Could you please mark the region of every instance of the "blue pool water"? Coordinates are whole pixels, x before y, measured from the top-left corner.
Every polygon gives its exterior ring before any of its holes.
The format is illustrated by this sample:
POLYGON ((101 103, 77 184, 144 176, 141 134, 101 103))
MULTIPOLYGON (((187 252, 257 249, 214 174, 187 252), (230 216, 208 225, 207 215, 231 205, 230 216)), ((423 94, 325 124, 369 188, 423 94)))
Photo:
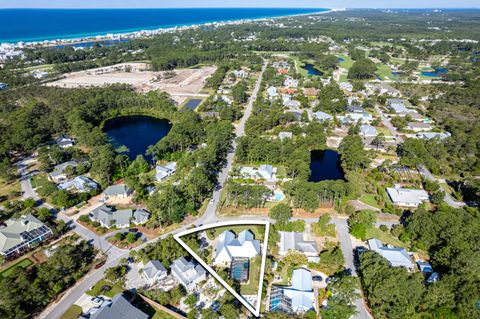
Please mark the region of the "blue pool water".
POLYGON ((278 191, 274 191, 274 197, 275 201, 282 201, 285 197, 286 196, 282 193, 284 192, 278 191))
POLYGON ((323 75, 323 73, 319 70, 314 67, 314 65, 310 64, 304 64, 306 65, 302 67, 306 70, 308 75, 319 76, 323 75))
POLYGON ((433 71, 425 71, 421 72, 421 75, 429 77, 438 77, 443 75, 447 73, 448 71, 448 69, 446 68, 438 68, 433 71))
POLYGON ((307 8, 186 8, 182 9, 4 9, 0 10, 0 42, 34 41, 75 38, 113 33, 123 33, 141 30, 154 29, 222 21, 229 21, 293 15, 328 11, 327 9, 307 8))

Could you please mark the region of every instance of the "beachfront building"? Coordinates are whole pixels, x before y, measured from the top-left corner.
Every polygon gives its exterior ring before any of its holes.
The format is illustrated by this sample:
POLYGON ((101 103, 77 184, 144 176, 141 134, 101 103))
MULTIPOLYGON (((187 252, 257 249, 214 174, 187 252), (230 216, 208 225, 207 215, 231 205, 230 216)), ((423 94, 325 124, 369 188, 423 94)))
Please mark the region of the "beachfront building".
POLYGON ((418 207, 420 204, 429 199, 429 195, 425 190, 419 189, 410 189, 398 187, 388 188, 386 189, 390 199, 395 205, 403 207, 418 207))
POLYGON ((256 180, 261 179, 263 179, 269 181, 276 181, 276 168, 275 168, 271 165, 261 165, 257 168, 258 167, 248 167, 246 166, 241 168, 240 173, 240 174, 246 178, 251 178, 256 180))
POLYGON ((171 266, 171 272, 175 279, 181 284, 189 291, 193 291, 198 283, 206 279, 206 270, 200 265, 195 265, 192 261, 188 261, 183 257, 181 257, 175 260, 174 260, 171 266))
POLYGON ((302 314, 314 309, 314 302, 315 296, 314 296, 312 275, 310 271, 302 268, 293 271, 292 277, 291 286, 272 286, 270 296, 269 310, 291 314, 302 314))
POLYGON ((94 189, 98 189, 99 185, 96 182, 89 178, 85 176, 78 176, 68 181, 62 183, 58 185, 58 189, 65 190, 75 191, 80 193, 89 192, 94 189))
POLYGON ((52 230, 39 220, 30 214, 17 218, 10 219, 0 224, 0 254, 8 258, 20 255, 39 243, 53 236, 52 230))
POLYGON ((63 182, 67 180, 68 176, 67 177, 68 169, 66 168, 70 168, 70 172, 73 173, 78 165, 78 162, 71 160, 73 161, 69 161, 56 165, 53 170, 49 175, 49 179, 54 182, 57 183, 63 182))
POLYGON ((232 231, 226 230, 219 236, 215 250, 215 255, 214 264, 217 265, 228 266, 232 262, 234 258, 251 258, 260 255, 260 241, 254 239, 253 233, 249 230, 244 230, 238 234, 237 238, 232 231))
POLYGON ((381 241, 375 238, 368 240, 369 249, 376 252, 386 259, 387 259, 392 267, 404 267, 411 271, 414 267, 412 260, 405 248, 398 247, 394 247, 389 245, 387 246, 383 245, 381 241))
POLYGON ((316 242, 312 241, 308 241, 304 240, 303 233, 297 232, 290 232, 280 231, 279 234, 280 234, 279 253, 281 256, 285 256, 291 251, 295 251, 303 253, 306 257, 313 257, 318 256, 318 251, 317 247, 316 242))
POLYGON ((156 169, 156 173, 155 177, 157 181, 162 181, 164 180, 175 173, 177 165, 176 162, 170 162, 165 165, 157 165, 155 169, 156 169))

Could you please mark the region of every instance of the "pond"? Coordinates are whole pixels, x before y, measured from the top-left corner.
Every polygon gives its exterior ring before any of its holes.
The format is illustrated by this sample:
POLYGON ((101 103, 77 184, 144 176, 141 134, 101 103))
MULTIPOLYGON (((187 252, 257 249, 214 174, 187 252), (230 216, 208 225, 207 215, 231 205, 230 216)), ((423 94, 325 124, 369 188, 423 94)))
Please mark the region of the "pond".
POLYGON ((325 180, 333 180, 344 179, 344 173, 341 167, 340 155, 338 152, 331 150, 316 150, 311 152, 311 162, 310 166, 311 174, 309 181, 312 182, 319 182, 325 180))
POLYGON ((448 71, 448 69, 446 68, 438 68, 431 71, 422 71, 421 74, 422 76, 431 77, 438 77, 443 75, 447 73, 448 71))
POLYGON ((306 66, 301 67, 306 70, 308 75, 318 76, 322 76, 323 74, 324 73, 314 67, 314 65, 308 63, 304 65, 306 66))
POLYGON ((169 121, 148 116, 137 115, 119 117, 109 120, 105 123, 104 130, 113 145, 117 148, 123 146, 125 146, 129 151, 125 152, 131 160, 135 159, 137 155, 145 155, 147 148, 151 145, 153 145, 168 134, 172 126, 169 121))
POLYGON ((195 110, 202 101, 202 99, 191 99, 185 104, 185 108, 188 109, 195 110))

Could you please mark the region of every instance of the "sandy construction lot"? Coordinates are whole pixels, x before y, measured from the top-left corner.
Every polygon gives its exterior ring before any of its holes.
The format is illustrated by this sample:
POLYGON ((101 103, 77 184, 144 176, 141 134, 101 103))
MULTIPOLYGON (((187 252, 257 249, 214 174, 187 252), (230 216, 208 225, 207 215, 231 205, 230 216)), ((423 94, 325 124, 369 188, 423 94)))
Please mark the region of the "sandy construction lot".
POLYGON ((198 93, 204 86, 207 78, 215 72, 216 66, 209 66, 197 69, 181 69, 170 71, 165 71, 155 72, 146 70, 148 64, 144 63, 125 63, 116 65, 66 74, 65 78, 45 84, 49 86, 72 88, 98 86, 103 86, 118 83, 131 85, 136 91, 143 92, 148 92, 154 90, 161 90, 170 94, 179 104, 189 97, 196 96, 202 97, 207 95, 198 93))

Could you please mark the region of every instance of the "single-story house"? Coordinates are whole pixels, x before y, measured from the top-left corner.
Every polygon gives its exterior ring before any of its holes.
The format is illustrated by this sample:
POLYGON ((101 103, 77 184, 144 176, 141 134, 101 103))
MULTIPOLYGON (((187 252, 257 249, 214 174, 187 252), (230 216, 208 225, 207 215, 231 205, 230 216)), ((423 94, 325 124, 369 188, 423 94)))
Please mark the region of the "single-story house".
POLYGON ((253 233, 249 230, 244 230, 238 234, 237 238, 232 231, 226 230, 219 237, 216 245, 214 263, 216 265, 228 265, 232 262, 233 258, 251 258, 260 255, 260 241, 254 239, 253 233))
POLYGON ((347 111, 353 113, 359 113, 361 114, 365 112, 364 108, 362 106, 354 104, 350 105, 347 105, 346 108, 347 111))
POLYGON ((286 75, 290 72, 289 71, 288 69, 278 69, 277 72, 277 74, 282 75, 286 75))
POLYGON ((270 303, 269 310, 274 311, 283 312, 289 314, 299 314, 308 312, 310 310, 314 309, 314 301, 315 297, 313 289, 313 283, 311 271, 302 268, 300 269, 295 269, 292 274, 292 286, 272 286, 270 297, 270 303))
POLYGON ((361 135, 363 137, 374 137, 378 135, 378 133, 375 127, 370 125, 361 125, 359 135, 361 135))
POLYGON ((429 199, 429 195, 425 190, 419 189, 411 189, 396 187, 392 188, 387 188, 387 192, 391 200, 394 204, 398 206, 409 207, 417 207, 424 201, 429 199))
POLYGON ((403 104, 403 100, 401 103, 393 103, 389 105, 390 109, 391 109, 396 113, 405 113, 409 112, 408 108, 403 104))
POLYGON ((303 233, 297 232, 290 232, 280 231, 279 234, 280 234, 279 253, 282 257, 283 256, 287 255, 289 251, 297 251, 302 253, 308 257, 311 256, 318 256, 318 249, 315 241, 308 241, 304 240, 303 233))
POLYGON ((280 132, 278 135, 279 139, 282 140, 287 139, 291 139, 293 137, 293 133, 291 132, 280 132))
POLYGON ((34 77, 36 79, 44 79, 48 77, 49 75, 49 73, 44 71, 35 70, 31 72, 32 77, 34 77))
POLYGON ((283 101, 283 105, 288 108, 296 108, 300 107, 301 103, 299 101, 295 100, 289 100, 284 102, 283 101))
POLYGON ((74 139, 68 136, 69 135, 61 134, 56 140, 55 138, 55 143, 61 148, 65 149, 66 148, 73 147, 74 143, 74 139))
POLYGON ((139 225, 145 223, 148 219, 151 214, 142 209, 136 210, 129 209, 115 210, 110 207, 105 205, 101 205, 90 212, 89 216, 91 220, 99 222, 103 227, 108 228, 112 227, 121 228, 128 228, 132 224, 139 225))
POLYGON ((424 131, 428 131, 432 130, 432 126, 429 124, 421 122, 409 122, 406 127, 409 131, 410 130, 417 132, 424 131))
POLYGON ((88 192, 99 187, 97 183, 91 179, 85 176, 78 176, 68 181, 62 183, 58 185, 59 190, 60 189, 69 190, 75 190, 80 193, 84 192, 88 192))
POLYGON ((404 267, 409 270, 413 270, 414 265, 406 249, 398 247, 388 246, 384 246, 380 240, 374 238, 367 241, 370 249, 378 253, 383 257, 388 260, 392 267, 404 267))
POLYGON ((317 120, 321 122, 333 120, 333 116, 327 113, 320 111, 318 111, 313 113, 313 117, 317 119, 317 120))
POLYGON ((154 284, 158 281, 164 279, 167 275, 168 273, 166 269, 163 265, 159 260, 150 260, 150 261, 146 263, 142 270, 142 275, 149 285, 153 285, 154 284))
POLYGON ((17 219, 13 218, 6 220, 0 228, 0 254, 6 257, 6 258, 21 254, 28 250, 33 246, 53 236, 52 230, 39 220, 29 213, 17 219))
POLYGON ((67 180, 67 176, 66 171, 67 167, 72 167, 74 171, 75 169, 79 164, 76 161, 72 160, 73 161, 69 161, 56 165, 53 170, 49 175, 49 179, 52 181, 57 183, 62 182, 67 180))
POLYGON ((297 88, 299 83, 298 80, 295 79, 291 77, 287 77, 284 81, 284 86, 290 88, 297 88))
POLYGON ((304 95, 308 97, 316 97, 318 94, 319 90, 315 88, 304 88, 303 91, 304 95))
POLYGON ((292 98, 293 97, 289 94, 282 94, 282 102, 284 103, 291 100, 292 98))
POLYGON ((345 90, 349 92, 352 92, 353 90, 353 85, 347 82, 339 82, 338 84, 340 88, 340 89, 345 90))
POLYGON ((362 123, 370 123, 373 119, 372 115, 369 115, 371 114, 364 112, 366 113, 348 113, 344 115, 346 116, 339 117, 341 120, 343 124, 347 124, 356 122, 360 121, 362 123))
POLYGON ((126 199, 132 192, 132 191, 129 187, 124 184, 119 184, 115 185, 112 185, 107 187, 103 193, 103 196, 105 200, 113 200, 126 199))
POLYGON ((168 177, 175 173, 177 164, 175 163, 177 162, 170 162, 165 165, 157 165, 155 169, 156 169, 156 174, 155 176, 157 181, 162 181, 168 177))
POLYGON ((267 94, 270 100, 276 99, 278 96, 279 95, 276 87, 275 87, 272 86, 267 89, 267 94))
POLYGON ((435 132, 418 132, 420 133, 416 133, 416 137, 420 139, 430 140, 431 139, 435 139, 444 140, 450 137, 452 135, 448 132, 443 133, 435 132))
POLYGON ((288 69, 289 67, 289 63, 285 61, 276 61, 272 63, 272 67, 278 69, 288 69))
POLYGON ((254 167, 242 167, 240 171, 240 173, 244 176, 248 178, 257 179, 264 179, 268 181, 272 181, 276 180, 276 170, 278 170, 271 165, 260 165, 258 168, 254 167))
POLYGON ((104 302, 100 308, 94 308, 90 309, 89 314, 89 319, 148 319, 149 316, 134 306, 120 293, 112 298, 111 302, 104 302))
POLYGON ((193 291, 196 287, 197 283, 206 279, 206 271, 201 265, 195 264, 191 261, 187 261, 184 257, 181 257, 175 260, 174 260, 171 266, 171 272, 175 279, 181 284, 189 291, 193 291))
POLYGON ((236 78, 241 78, 245 79, 248 78, 248 72, 242 69, 240 70, 234 70, 233 73, 234 74, 236 78))

